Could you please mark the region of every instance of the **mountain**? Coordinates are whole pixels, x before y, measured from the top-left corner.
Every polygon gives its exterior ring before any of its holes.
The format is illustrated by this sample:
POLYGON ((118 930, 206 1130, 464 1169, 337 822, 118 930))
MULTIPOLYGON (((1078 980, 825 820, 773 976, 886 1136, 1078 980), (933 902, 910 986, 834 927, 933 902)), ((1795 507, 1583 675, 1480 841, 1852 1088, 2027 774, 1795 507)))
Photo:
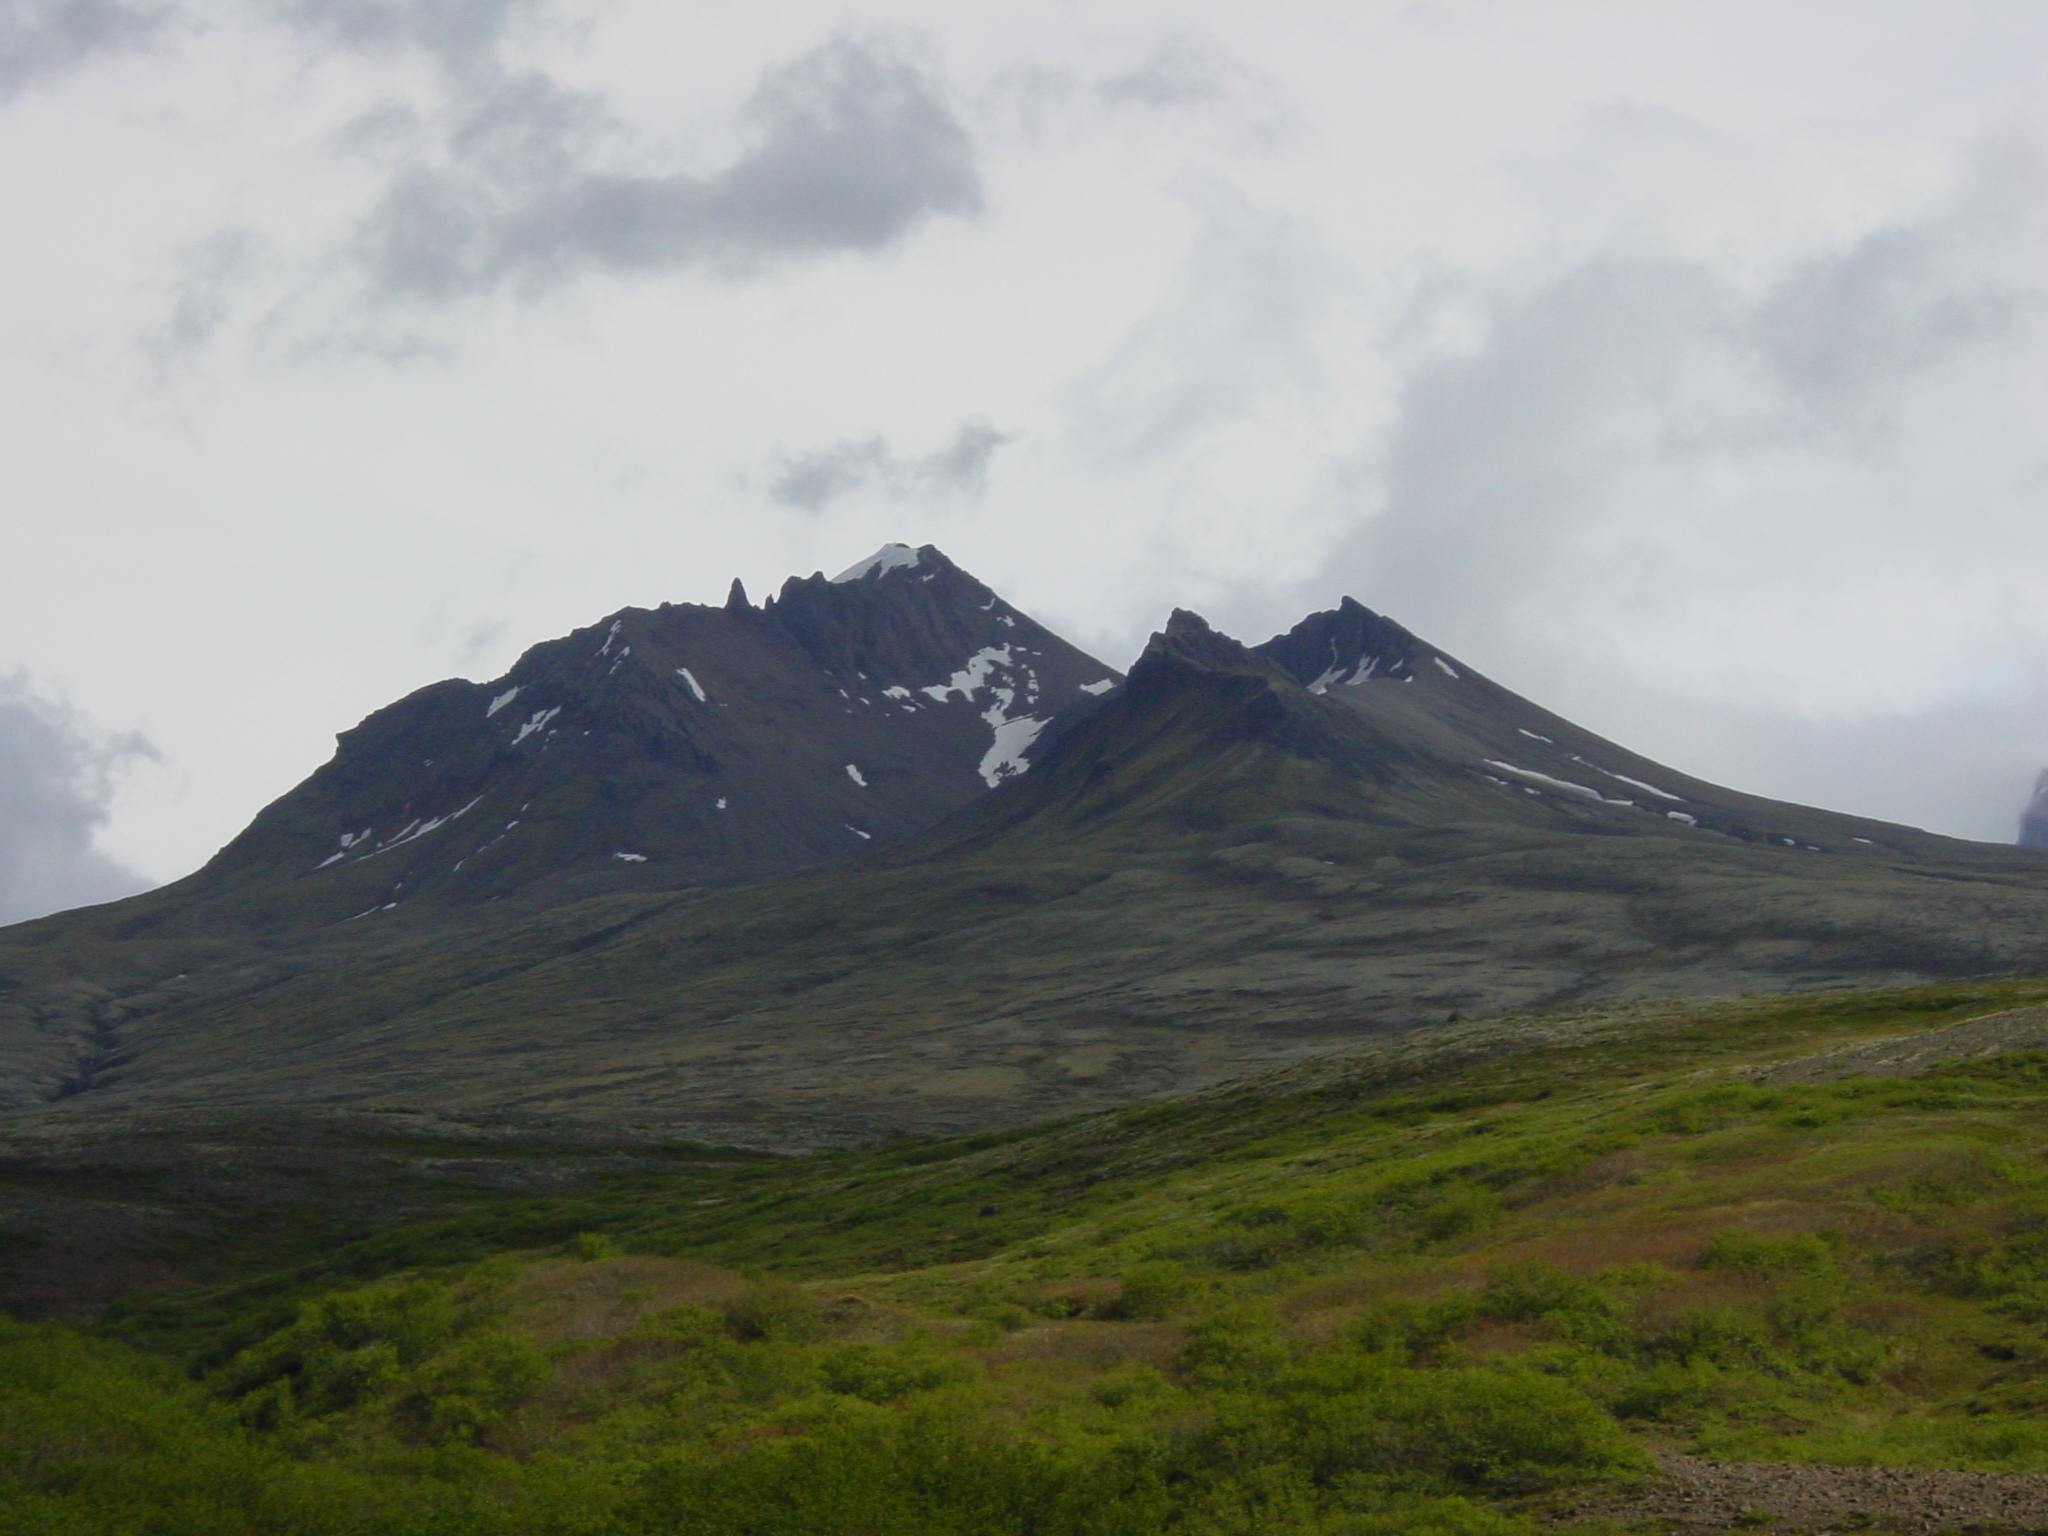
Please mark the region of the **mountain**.
MULTIPOLYGON (((403 801, 408 749, 392 750, 352 804, 336 761, 182 886, 0 930, 0 1298, 57 1310, 296 1241, 645 1171, 708 1144, 789 1151, 921 1133, 982 1132, 1170 1094, 1309 1058, 1444 1040, 1482 1058, 1551 1036, 1559 1009, 1629 1033, 1690 1016, 1675 999, 1981 979, 1950 1003, 2012 992, 1989 977, 2048 973, 2048 857, 1740 794, 1645 759, 1537 707, 1382 617, 1350 601, 1254 648, 1176 613, 1119 687, 1071 670, 1073 706, 1038 730, 1028 771, 982 780, 981 767, 1031 689, 1011 671, 962 702, 937 670, 1005 648, 969 631, 921 687, 958 727, 948 749, 959 809, 904 835, 883 827, 852 856, 747 881, 679 836, 658 859, 644 821, 628 843, 595 791, 550 827, 562 860, 500 870, 497 900, 456 869, 483 807, 422 833, 409 818, 465 800, 403 801), (387 859, 421 859, 419 883, 371 912, 321 896, 328 879, 391 880, 387 859), (388 854, 319 865, 359 805, 376 805, 388 854)), ((649 642, 630 614, 581 704, 557 681, 605 649, 610 623, 529 657, 497 688, 468 691, 450 732, 564 711, 487 761, 501 793, 546 770, 601 785, 610 768, 572 721, 623 696, 633 661, 689 670, 713 705, 735 675, 649 642), (562 688, 486 713, 499 693, 562 688), (521 752, 552 725, 558 735, 538 762, 521 752)), ((869 658, 946 572, 923 550, 832 582, 785 586, 771 621, 806 658, 834 654, 796 614, 856 614, 869 658)), ((821 747, 782 736, 759 701, 759 729, 744 743, 766 775, 788 757, 786 826, 841 815, 846 735, 821 747)), ((882 719, 835 682, 824 709, 784 718, 840 733, 882 719)), ((703 764, 661 762, 635 761, 679 803, 713 781, 703 764)), ((841 661, 836 673, 899 705, 904 671, 841 661)), ((1038 722, 1050 694, 1036 636, 1007 650, 1039 679, 1038 722)), ((735 600, 731 631, 771 622, 735 600)), ((923 703, 891 726, 925 730, 923 703)), ((447 755, 412 751, 428 774, 447 755)))
MULTIPOLYGON (((1353 602, 1254 648, 1177 613, 1125 680, 1061 730, 1034 764, 925 831, 843 863, 731 886, 611 890, 552 901, 413 903, 248 944, 136 926, 151 897, 14 929, 0 946, 11 1094, 25 1110, 61 1094, 61 1116, 196 1114, 224 1104, 655 1127, 667 1135, 785 1147, 1005 1124, 1150 1096, 1457 1018, 1633 998, 1896 984, 2048 969, 2048 864, 2041 855, 1748 796, 1661 766, 1551 714, 1353 602)), ((585 844, 597 869, 621 839, 611 830, 585 844)), ((837 744, 798 783, 830 782, 837 744)), ((819 719, 869 721, 852 697, 819 719)), ((915 567, 863 575, 880 593, 915 567)))
POLYGON ((736 581, 726 605, 628 609, 525 653, 506 675, 486 684, 452 679, 416 691, 339 736, 335 758, 263 812, 197 875, 173 890, 163 909, 239 914, 265 929, 337 921, 411 904, 471 905, 521 892, 551 900, 608 889, 735 883, 844 859, 927 827, 1028 766, 1048 720, 1109 690, 1119 676, 1018 611, 935 549, 893 544, 833 579, 793 578, 756 609, 736 581))

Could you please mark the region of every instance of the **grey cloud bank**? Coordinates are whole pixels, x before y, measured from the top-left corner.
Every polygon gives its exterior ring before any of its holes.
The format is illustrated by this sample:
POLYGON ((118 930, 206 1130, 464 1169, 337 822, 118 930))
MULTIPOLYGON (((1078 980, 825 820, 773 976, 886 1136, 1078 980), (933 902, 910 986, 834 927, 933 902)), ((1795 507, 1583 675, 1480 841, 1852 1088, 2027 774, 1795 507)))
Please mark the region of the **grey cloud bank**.
POLYGON ((98 55, 133 47, 146 42, 169 18, 166 6, 126 3, 122 0, 9 0, 0 7, 0 103, 36 84, 71 71, 98 55))
POLYGON ((591 165, 606 126, 601 102, 531 73, 494 80, 449 143, 448 163, 404 172, 361 234, 364 256, 383 293, 441 301, 510 284, 536 291, 587 270, 645 273, 700 264, 740 272, 781 258, 886 248, 933 214, 973 214, 982 203, 972 141, 929 74, 895 40, 843 35, 766 74, 741 113, 747 148, 730 166, 712 175, 625 175, 591 165))
POLYGON ((118 773, 135 760, 156 755, 140 736, 101 733, 68 708, 37 693, 23 675, 0 678, 0 923, 22 921, 51 911, 115 899, 147 888, 151 883, 119 864, 94 845, 95 836, 106 824, 118 773))

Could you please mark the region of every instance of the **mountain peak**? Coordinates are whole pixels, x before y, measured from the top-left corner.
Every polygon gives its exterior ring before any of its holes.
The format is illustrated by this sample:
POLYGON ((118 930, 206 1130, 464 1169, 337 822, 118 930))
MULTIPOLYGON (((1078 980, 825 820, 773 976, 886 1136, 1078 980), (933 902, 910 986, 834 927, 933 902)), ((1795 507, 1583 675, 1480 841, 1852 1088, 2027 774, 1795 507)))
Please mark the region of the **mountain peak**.
POLYGON ((1454 673, 1437 651, 1391 619, 1385 618, 1346 595, 1336 609, 1310 614, 1286 633, 1253 648, 1314 693, 1320 694, 1335 686, 1358 683, 1374 677, 1401 679, 1413 676, 1415 668, 1433 660, 1447 673, 1454 673))
POLYGON ((1273 668, 1240 642, 1214 629, 1201 615, 1178 607, 1172 611, 1164 628, 1153 635, 1145 652, 1134 668, 1134 674, 1169 663, 1181 663, 1205 672, 1242 674, 1249 673, 1273 676, 1273 668))
POLYGON ((832 578, 833 585, 859 582, 872 575, 880 576, 897 569, 942 568, 950 564, 935 546, 927 545, 914 548, 904 543, 893 542, 885 544, 873 554, 832 578))

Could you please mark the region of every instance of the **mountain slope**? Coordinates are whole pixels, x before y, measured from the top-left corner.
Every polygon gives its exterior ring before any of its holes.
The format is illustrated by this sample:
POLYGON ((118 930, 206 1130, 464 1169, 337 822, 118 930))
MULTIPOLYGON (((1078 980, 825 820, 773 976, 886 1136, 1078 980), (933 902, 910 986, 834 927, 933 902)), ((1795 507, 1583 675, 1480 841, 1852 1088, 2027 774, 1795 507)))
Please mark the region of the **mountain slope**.
POLYGON ((738 587, 723 608, 689 605, 630 610, 528 651, 505 676, 487 684, 452 679, 415 692, 340 735, 334 759, 270 807, 168 900, 175 909, 230 907, 266 927, 336 921, 409 903, 472 904, 522 891, 557 896, 608 888, 733 883, 842 859, 922 829, 1027 766, 1038 734, 1053 715, 1108 690, 1117 675, 1017 611, 934 549, 895 545, 834 580, 794 578, 757 609, 738 587))
MULTIPOLYGON (((99 993, 26 988, 5 1007, 70 1007, 98 1051, 61 1112, 178 1112, 214 1103, 380 1106, 645 1124, 704 1139, 792 1145, 1005 1123, 1167 1092, 1451 1018, 1595 999, 1896 983, 2048 969, 2048 863, 2034 850, 1976 844, 1726 791, 1654 764, 1557 719, 1352 604, 1253 651, 1178 614, 1126 681, 1056 740, 1038 764, 915 841, 842 866, 733 889, 612 894, 537 910, 500 906, 383 913, 179 977, 145 974, 132 944, 69 960, 99 993)), ((17 1103, 49 1096, 49 1081, 16 1069, 17 1103)), ((18 929, 11 967, 35 936, 18 929)))

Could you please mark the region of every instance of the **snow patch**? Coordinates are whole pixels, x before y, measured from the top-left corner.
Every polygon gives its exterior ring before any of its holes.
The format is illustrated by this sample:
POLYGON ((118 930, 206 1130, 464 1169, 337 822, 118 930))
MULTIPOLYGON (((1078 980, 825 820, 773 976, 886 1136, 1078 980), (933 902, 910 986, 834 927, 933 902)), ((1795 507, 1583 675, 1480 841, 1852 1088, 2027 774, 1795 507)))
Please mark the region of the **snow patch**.
POLYGON ((976 653, 944 684, 925 686, 921 691, 935 702, 946 703, 956 694, 969 703, 985 689, 989 699, 980 716, 991 729, 993 739, 977 770, 990 788, 1026 770, 1025 754, 1048 721, 1019 708, 1020 695, 1025 706, 1036 702, 1040 689, 1035 673, 1021 663, 1010 645, 985 648, 976 653))
POLYGON ((845 771, 852 781, 860 787, 865 788, 869 786, 857 765, 848 762, 845 766, 845 771))
POLYGON ((515 700, 521 690, 521 686, 515 686, 493 697, 487 708, 486 719, 490 718, 515 700))
POLYGON ((420 838, 461 817, 474 807, 483 797, 479 795, 457 810, 447 815, 421 822, 417 820, 406 828, 400 835, 381 845, 377 851, 382 852, 420 838))
POLYGON ((1583 797, 1600 803, 1631 806, 1634 802, 1602 796, 1596 789, 1496 760, 1484 760, 1486 765, 1531 783, 1583 797))
POLYGON ((921 691, 934 700, 943 703, 954 693, 960 694, 963 700, 970 701, 973 693, 988 685, 990 677, 997 668, 1011 668, 1015 665, 1010 646, 987 647, 973 655, 945 684, 925 686, 921 691))
POLYGON ((720 811, 724 811, 728 809, 728 802, 726 797, 719 797, 715 803, 715 808, 720 811))
POLYGON ((1611 778, 1657 797, 1672 801, 1682 801, 1684 797, 1664 790, 1640 780, 1599 767, 1598 771, 1611 778))
POLYGON ((1554 741, 1550 738, 1518 726, 1518 733, 1526 737, 1546 744, 1555 745, 1554 741))
POLYGON ((1435 664, 1440 670, 1453 680, 1460 680, 1461 675, 1445 660, 1441 657, 1431 657, 1435 664))
POLYGON ((1103 695, 1115 687, 1115 679, 1105 678, 1095 682, 1081 685, 1079 691, 1092 695, 1103 695))
POLYGON ((994 722, 994 740, 978 766, 978 771, 991 789, 1004 780, 1024 772, 1029 768, 1024 756, 1048 721, 1025 715, 1019 718, 994 722))
POLYGON ((849 824, 845 824, 845 829, 864 840, 871 840, 871 834, 849 824))
POLYGON ((545 728, 550 721, 560 713, 562 706, 556 706, 541 711, 537 711, 522 724, 511 745, 517 745, 531 735, 545 728))
POLYGON ((850 567, 832 579, 834 584, 843 584, 858 581, 873 572, 886 572, 893 569, 913 567, 919 565, 919 555, 916 549, 904 544, 892 542, 884 545, 870 557, 850 567))
POLYGON ((338 851, 332 854, 315 866, 315 870, 324 869, 345 858, 345 852, 338 851))
POLYGON ((699 703, 709 702, 706 692, 687 667, 678 667, 674 670, 683 680, 699 703))
POLYGON ((616 852, 612 855, 616 860, 633 863, 647 862, 647 856, 642 854, 629 852, 616 852))
POLYGON ((622 623, 622 619, 614 619, 610 625, 603 645, 597 655, 601 657, 609 654, 613 643, 617 639, 622 623))
POLYGON ((1676 820, 1691 826, 1695 826, 1699 823, 1694 815, 1681 811, 1667 811, 1663 813, 1670 819, 1676 820))

